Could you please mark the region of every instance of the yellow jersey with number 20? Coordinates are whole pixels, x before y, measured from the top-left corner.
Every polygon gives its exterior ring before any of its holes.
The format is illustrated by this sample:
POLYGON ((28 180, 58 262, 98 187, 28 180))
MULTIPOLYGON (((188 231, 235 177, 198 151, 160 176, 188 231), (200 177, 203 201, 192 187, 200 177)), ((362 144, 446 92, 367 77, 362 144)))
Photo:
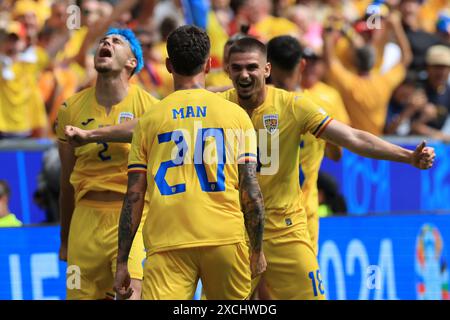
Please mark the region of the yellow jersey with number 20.
POLYGON ((240 208, 239 191, 238 163, 256 162, 256 138, 252 123, 247 114, 242 108, 204 89, 177 90, 156 105, 140 120, 134 131, 128 169, 129 172, 147 172, 147 190, 150 205, 143 231, 144 243, 149 255, 155 252, 192 247, 226 245, 245 241, 245 229, 243 215, 240 208))

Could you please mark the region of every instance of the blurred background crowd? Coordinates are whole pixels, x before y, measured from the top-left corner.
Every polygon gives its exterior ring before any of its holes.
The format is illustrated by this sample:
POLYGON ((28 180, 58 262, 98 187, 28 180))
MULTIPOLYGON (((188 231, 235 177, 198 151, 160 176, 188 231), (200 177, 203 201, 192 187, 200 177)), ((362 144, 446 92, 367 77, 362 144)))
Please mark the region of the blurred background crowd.
POLYGON ((222 90, 230 87, 231 83, 225 71, 227 64, 227 40, 236 34, 245 33, 267 42, 278 35, 291 35, 298 39, 303 49, 302 74, 297 85, 298 89, 308 89, 331 104, 346 111, 346 120, 351 126, 379 135, 422 135, 450 143, 450 0, 444 0, 253 0, 44 0, 0 0, 0 139, 53 138, 56 116, 61 105, 70 96, 94 83, 96 75, 93 64, 94 49, 100 38, 109 26, 128 27, 134 30, 141 42, 145 61, 144 69, 130 80, 142 86, 157 98, 163 98, 174 90, 171 78, 165 67, 166 50, 165 41, 172 30, 185 23, 193 23, 207 30, 211 40, 212 70, 207 78, 207 87, 212 90, 222 90))
POLYGON ((93 65, 93 49, 107 26, 131 27, 137 34, 142 44, 146 63, 144 70, 131 80, 145 87, 155 97, 162 98, 173 90, 171 78, 165 68, 165 39, 174 28, 185 23, 194 23, 206 29, 211 38, 213 69, 207 80, 207 86, 214 90, 229 87, 231 83, 223 69, 226 64, 223 48, 230 36, 240 32, 245 32, 265 42, 276 36, 288 34, 297 38, 303 47, 306 64, 299 87, 314 91, 327 101, 344 104, 351 125, 378 135, 387 134, 404 135, 419 134, 450 142, 450 124, 448 118, 450 107, 449 73, 450 67, 450 5, 448 0, 392 0, 380 1, 352 0, 337 1, 275 0, 149 0, 140 1, 92 0, 71 1, 67 0, 1 0, 0 6, 0 138, 52 137, 57 111, 66 98, 94 83, 96 74, 93 65))

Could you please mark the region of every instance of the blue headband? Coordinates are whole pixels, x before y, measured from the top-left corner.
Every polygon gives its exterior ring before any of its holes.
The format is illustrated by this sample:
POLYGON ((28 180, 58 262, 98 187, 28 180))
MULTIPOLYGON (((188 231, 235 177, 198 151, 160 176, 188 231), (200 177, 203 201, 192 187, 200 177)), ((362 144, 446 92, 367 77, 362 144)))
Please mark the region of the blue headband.
POLYGON ((137 65, 133 73, 134 74, 136 74, 140 72, 144 66, 142 49, 139 41, 136 37, 132 30, 128 29, 127 29, 110 28, 105 35, 106 36, 112 35, 114 34, 119 35, 125 38, 128 42, 130 46, 132 52, 137 60, 137 65))

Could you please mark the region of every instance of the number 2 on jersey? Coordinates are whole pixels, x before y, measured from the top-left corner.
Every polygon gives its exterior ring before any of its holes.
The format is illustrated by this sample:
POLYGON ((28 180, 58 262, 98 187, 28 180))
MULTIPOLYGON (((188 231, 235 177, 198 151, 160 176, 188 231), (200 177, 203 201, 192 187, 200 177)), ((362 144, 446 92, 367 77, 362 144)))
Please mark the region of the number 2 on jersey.
POLYGON ((96 144, 99 144, 103 146, 103 148, 98 154, 99 158, 103 161, 106 161, 111 160, 111 156, 106 155, 104 154, 107 150, 108 152, 109 145, 107 143, 103 143, 99 142, 96 144))
MULTIPOLYGON (((224 173, 225 157, 225 148, 223 128, 205 128, 198 130, 194 153, 194 160, 196 173, 200 183, 203 192, 220 192, 225 190, 225 177, 224 173), (219 161, 217 168, 217 182, 212 182, 208 181, 206 166, 203 157, 203 152, 205 145, 205 139, 208 137, 214 137, 216 142, 217 154, 219 161)), ((178 130, 177 131, 169 132, 158 135, 158 144, 174 142, 178 150, 176 158, 168 161, 162 162, 159 167, 155 176, 155 181, 162 195, 172 195, 186 191, 186 183, 170 186, 166 180, 165 177, 169 168, 183 166, 188 147, 182 131, 178 130)))

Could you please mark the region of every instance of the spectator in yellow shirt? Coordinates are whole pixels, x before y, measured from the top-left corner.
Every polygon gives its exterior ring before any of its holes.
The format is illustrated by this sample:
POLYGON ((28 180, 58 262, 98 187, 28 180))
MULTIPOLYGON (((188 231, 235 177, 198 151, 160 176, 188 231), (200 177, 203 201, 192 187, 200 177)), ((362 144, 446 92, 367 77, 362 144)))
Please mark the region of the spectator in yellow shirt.
POLYGON ((290 35, 296 37, 298 36, 299 31, 296 25, 287 19, 282 17, 275 17, 271 15, 272 5, 271 0, 245 0, 239 6, 238 11, 235 15, 236 25, 234 28, 230 26, 230 32, 232 32, 239 29, 242 24, 252 25, 248 34, 255 36, 264 43, 277 36, 284 35, 290 35))
POLYGON ((0 227, 18 227, 22 226, 22 222, 16 218, 15 214, 10 213, 8 204, 10 196, 10 189, 8 183, 4 180, 0 180, 0 227))
POLYGON ((410 47, 401 23, 400 17, 398 13, 394 12, 388 16, 388 24, 393 31, 402 53, 401 61, 389 71, 383 74, 371 72, 374 65, 375 55, 373 47, 364 42, 361 37, 354 36, 352 40, 354 56, 354 62, 358 71, 356 75, 345 68, 337 58, 334 52, 333 43, 333 38, 337 36, 337 31, 331 28, 325 29, 324 36, 324 56, 327 67, 327 78, 340 93, 348 112, 353 127, 359 129, 364 130, 376 135, 381 135, 384 127, 386 118, 388 103, 393 91, 402 82, 405 77, 407 67, 412 60, 412 55, 410 47))
POLYGON ((47 118, 44 103, 38 88, 38 77, 39 69, 36 57, 31 51, 25 51, 26 41, 26 34, 23 27, 20 23, 12 21, 9 25, 0 49, 0 138, 15 138, 42 137, 46 135, 47 118))

